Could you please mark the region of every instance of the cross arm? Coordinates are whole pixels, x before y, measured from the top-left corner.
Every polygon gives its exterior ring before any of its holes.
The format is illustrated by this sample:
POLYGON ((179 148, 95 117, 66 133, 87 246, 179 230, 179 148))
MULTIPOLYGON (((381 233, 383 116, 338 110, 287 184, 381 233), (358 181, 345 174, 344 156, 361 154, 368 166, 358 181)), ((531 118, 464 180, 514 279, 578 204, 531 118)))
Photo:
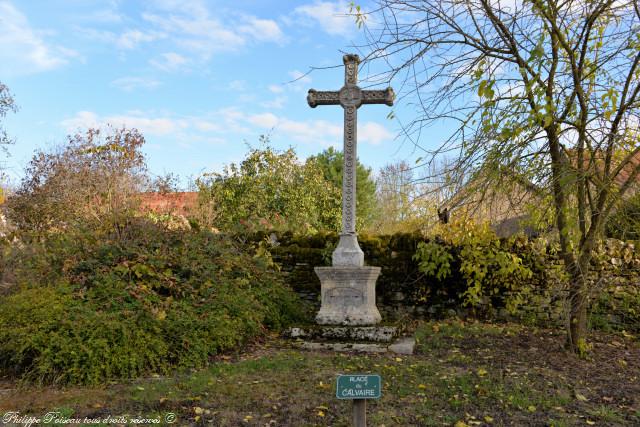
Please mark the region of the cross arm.
POLYGON ((362 90, 362 104, 385 104, 389 106, 393 105, 395 97, 395 93, 391 87, 386 88, 388 89, 382 90, 362 90))
POLYGON ((311 88, 308 92, 307 101, 310 107, 314 108, 318 105, 340 105, 339 95, 339 91, 317 91, 311 88))

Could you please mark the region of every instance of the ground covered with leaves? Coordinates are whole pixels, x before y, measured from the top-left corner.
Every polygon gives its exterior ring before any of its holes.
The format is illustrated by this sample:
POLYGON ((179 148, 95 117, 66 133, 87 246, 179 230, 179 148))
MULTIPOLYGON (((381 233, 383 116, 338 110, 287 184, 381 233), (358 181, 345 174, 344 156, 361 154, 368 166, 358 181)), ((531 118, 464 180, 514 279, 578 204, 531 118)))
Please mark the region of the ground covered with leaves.
POLYGON ((8 381, 1 383, 0 412, 15 411, 40 417, 48 411, 59 411, 61 417, 101 419, 111 416, 158 418, 163 425, 168 418, 175 425, 253 426, 350 426, 350 402, 335 399, 335 378, 338 373, 379 373, 383 381, 382 399, 368 401, 368 417, 370 426, 414 426, 447 425, 459 427, 479 425, 530 426, 619 426, 640 425, 640 345, 637 338, 628 334, 592 336, 593 347, 587 359, 579 359, 563 350, 564 332, 556 330, 532 329, 513 324, 503 325, 456 321, 420 323, 416 331, 418 342, 416 354, 411 356, 342 354, 298 351, 289 342, 273 337, 241 352, 219 356, 207 369, 180 373, 170 377, 155 376, 130 383, 116 383, 97 388, 23 388, 8 381))

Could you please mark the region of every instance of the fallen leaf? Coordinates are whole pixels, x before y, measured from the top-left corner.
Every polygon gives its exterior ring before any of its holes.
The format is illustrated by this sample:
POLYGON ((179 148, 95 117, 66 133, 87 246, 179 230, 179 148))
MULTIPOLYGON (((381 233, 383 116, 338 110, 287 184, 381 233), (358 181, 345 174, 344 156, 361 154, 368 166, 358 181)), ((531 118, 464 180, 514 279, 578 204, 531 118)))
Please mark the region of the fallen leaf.
POLYGON ((594 421, 587 419, 586 422, 589 425, 595 425, 596 423, 594 421))
POLYGON ((536 411, 536 407, 532 405, 529 405, 531 406, 527 406, 529 407, 527 408, 529 412, 534 412, 536 411))
POLYGON ((482 377, 483 376, 487 375, 488 371, 482 368, 479 368, 477 371, 478 376, 482 377))
POLYGON ((589 400, 583 395, 577 392, 575 392, 575 396, 577 400, 585 402, 589 400))
POLYGON ((320 411, 317 412, 317 416, 322 417, 326 416, 325 415, 325 413, 324 412, 320 410, 320 411))
POLYGON ((492 417, 487 415, 487 416, 484 417, 484 421, 488 423, 491 423, 495 420, 492 417))
POLYGON ((418 388, 422 389, 426 389, 427 388, 425 384, 420 384, 419 383, 418 388))
POLYGON ((193 408, 196 415, 200 415, 204 413, 204 409, 200 407, 195 407, 193 408))

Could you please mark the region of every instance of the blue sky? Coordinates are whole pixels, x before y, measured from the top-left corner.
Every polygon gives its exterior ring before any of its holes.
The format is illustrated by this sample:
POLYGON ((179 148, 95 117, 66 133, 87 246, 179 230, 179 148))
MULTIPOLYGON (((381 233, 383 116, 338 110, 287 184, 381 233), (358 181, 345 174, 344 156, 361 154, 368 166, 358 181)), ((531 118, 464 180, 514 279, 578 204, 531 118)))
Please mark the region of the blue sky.
MULTIPOLYGON (((62 144, 66 135, 89 126, 115 125, 139 128, 145 136, 148 164, 152 174, 175 173, 184 179, 222 168, 224 164, 241 161, 247 151, 247 143, 257 146, 260 134, 269 134, 274 147, 282 149, 292 146, 302 159, 331 146, 342 148, 342 110, 339 106, 311 108, 305 103, 308 88, 338 90, 344 81, 342 68, 316 70, 301 78, 310 68, 342 65, 342 53, 363 42, 363 33, 348 14, 348 2, 311 0, 293 1, 242 0, 226 1, 184 0, 0 0, 0 80, 10 88, 20 109, 3 121, 7 132, 17 140, 4 166, 12 181, 16 183, 35 149, 62 144)), ((375 170, 390 162, 414 159, 420 155, 398 136, 399 122, 387 119, 389 106, 368 105, 359 109, 359 159, 375 170)), ((399 104, 393 111, 401 121, 408 110, 399 104)))

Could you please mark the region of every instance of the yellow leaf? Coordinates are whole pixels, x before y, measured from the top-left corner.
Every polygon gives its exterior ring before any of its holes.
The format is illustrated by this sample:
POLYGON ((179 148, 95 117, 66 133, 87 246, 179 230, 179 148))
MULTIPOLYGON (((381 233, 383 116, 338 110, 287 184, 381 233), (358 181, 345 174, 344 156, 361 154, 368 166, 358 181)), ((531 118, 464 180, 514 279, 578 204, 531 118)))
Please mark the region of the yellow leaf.
POLYGON ((454 427, 468 427, 470 426, 463 421, 461 420, 455 423, 454 427))
POLYGON ((325 415, 325 413, 324 412, 320 410, 320 411, 317 412, 317 416, 322 417, 326 416, 325 415))
POLYGON ((200 407, 195 407, 193 408, 196 415, 200 415, 204 413, 204 409, 200 407))
POLYGON ((589 400, 583 395, 577 392, 575 394, 576 399, 580 401, 584 401, 585 402, 589 400))
POLYGON ((422 389, 426 389, 426 385, 424 384, 420 384, 419 383, 418 388, 422 389))
POLYGON ((484 418, 484 421, 488 423, 491 423, 495 420, 490 416, 486 415, 484 418))
POLYGON ((536 407, 532 405, 529 405, 531 406, 527 406, 529 407, 527 408, 529 412, 534 412, 536 411, 536 407))
POLYGON ((166 397, 161 397, 159 400, 160 403, 163 403, 169 399, 166 397))
POLYGON ((482 377, 483 376, 487 375, 488 371, 482 368, 479 368, 477 371, 478 376, 482 377))
POLYGON ((324 406, 317 406, 316 409, 325 410, 325 411, 329 409, 328 407, 324 406))
POLYGON ((596 423, 594 421, 587 419, 586 422, 589 425, 595 425, 596 423))
POLYGON ((249 415, 247 415, 244 417, 244 421, 247 422, 249 422, 252 418, 253 420, 253 416, 249 415))
POLYGON ((195 418, 195 421, 198 422, 201 418, 200 414, 199 416, 198 414, 195 418))
POLYGON ((397 362, 402 362, 402 358, 398 357, 396 357, 395 360, 397 362))

